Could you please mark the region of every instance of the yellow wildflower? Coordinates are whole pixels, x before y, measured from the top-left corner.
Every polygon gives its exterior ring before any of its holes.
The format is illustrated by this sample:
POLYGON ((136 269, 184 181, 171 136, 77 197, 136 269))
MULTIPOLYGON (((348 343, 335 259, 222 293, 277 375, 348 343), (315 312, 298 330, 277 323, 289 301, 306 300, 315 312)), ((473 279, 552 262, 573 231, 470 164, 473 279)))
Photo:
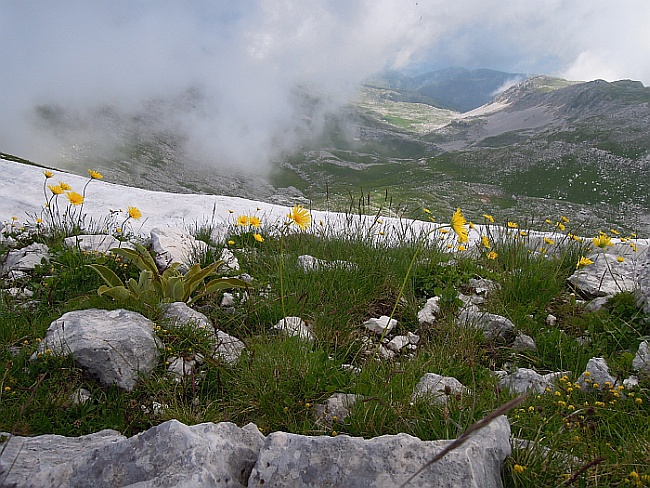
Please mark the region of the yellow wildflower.
POLYGON ((632 251, 637 252, 637 248, 636 244, 631 242, 630 245, 630 247, 634 250, 632 251))
POLYGON ((463 245, 459 245, 457 249, 459 250, 457 251, 466 251, 466 246, 463 245))
POLYGON ((507 223, 507 227, 510 228, 517 228, 518 226, 518 224, 514 222, 508 221, 507 223))
POLYGON ((84 199, 82 195, 78 193, 73 191, 66 192, 66 196, 71 204, 74 205, 79 205, 83 203, 84 199))
POLYGON ((138 208, 129 206, 128 205, 127 210, 129 217, 135 220, 139 220, 142 216, 141 212, 138 208))
POLYGON ((252 227, 257 228, 259 228, 261 224, 261 223, 260 219, 256 216, 253 216, 249 217, 249 223, 252 227))
POLYGON ((256 233, 252 235, 254 237, 256 241, 261 242, 265 241, 264 240, 264 239, 260 234, 256 233))
POLYGON ((520 230, 519 235, 523 237, 526 237, 530 234, 526 231, 521 231, 520 230))
POLYGON ((488 249, 492 248, 491 247, 489 240, 490 239, 486 236, 485 235, 481 236, 481 242, 484 247, 488 249))
POLYGON ((561 222, 568 223, 569 221, 569 220, 566 216, 562 216, 559 218, 563 221, 561 222))
POLYGON ((423 211, 427 214, 431 214, 431 211, 427 208, 423 208, 423 211))
POLYGON ((46 169, 43 173, 46 179, 52 178, 53 174, 51 171, 47 170, 46 169))
POLYGON ((474 222, 469 221, 468 224, 470 229, 475 230, 476 230, 476 228, 474 224, 472 223, 474 222))
POLYGON ((88 172, 92 180, 93 179, 102 179, 103 177, 104 176, 100 173, 99 172, 88 169, 88 172))
POLYGON ((557 221, 556 226, 560 231, 564 231, 566 230, 566 226, 562 223, 557 221))
POLYGON ((492 215, 487 214, 483 214, 483 217, 486 219, 484 220, 491 222, 489 223, 494 223, 495 221, 492 215))
POLYGON ((635 400, 636 403, 638 404, 642 404, 643 402, 642 398, 637 397, 635 400))
POLYGON ((594 261, 586 257, 582 256, 581 256, 576 266, 576 270, 577 269, 583 266, 587 266, 595 263, 594 262, 594 261))
POLYGON ((552 221, 550 219, 546 219, 545 222, 548 224, 552 224, 552 221))
POLYGON ((548 245, 552 245, 556 243, 551 239, 546 237, 545 238, 544 236, 544 242, 548 245))
POLYGON ((38 224, 42 224, 43 220, 40 218, 36 218, 36 223, 38 224))
POLYGON ((293 207, 291 211, 287 216, 292 221, 288 223, 295 223, 302 230, 306 229, 311 223, 311 217, 308 210, 301 206, 299 205, 293 207))
POLYGON ((58 195, 62 194, 64 191, 61 187, 60 185, 48 185, 48 187, 53 194, 58 195))
POLYGON ((65 191, 71 190, 73 188, 70 185, 66 183, 61 181, 59 184, 60 187, 65 191))
POLYGON ((598 237, 594 237, 592 240, 594 246, 602 249, 606 249, 607 247, 614 246, 610 237, 604 234, 600 234, 598 237))
POLYGON ((616 259, 619 263, 623 263, 625 261, 624 257, 620 256, 617 256, 616 259))
POLYGON ((498 255, 496 252, 492 251, 491 251, 487 254, 487 258, 491 260, 497 259, 498 255))
POLYGON ((618 235, 620 234, 617 230, 613 229, 610 229, 610 232, 614 235, 618 235))
POLYGON ((235 243, 236 242, 232 240, 228 240, 227 243, 229 245, 234 245, 235 243))
POLYGON ((115 232, 119 234, 122 233, 122 229, 120 227, 116 227, 115 232))
POLYGON ((526 467, 518 464, 515 464, 513 471, 517 474, 521 474, 525 471, 526 467))
POLYGON ((458 243, 465 243, 469 241, 468 234, 468 229, 464 226, 467 225, 467 221, 463 215, 459 207, 453 215, 451 221, 451 227, 458 237, 458 243))
POLYGON ((236 224, 238 226, 245 226, 249 225, 249 217, 245 215, 241 215, 237 217, 236 224))

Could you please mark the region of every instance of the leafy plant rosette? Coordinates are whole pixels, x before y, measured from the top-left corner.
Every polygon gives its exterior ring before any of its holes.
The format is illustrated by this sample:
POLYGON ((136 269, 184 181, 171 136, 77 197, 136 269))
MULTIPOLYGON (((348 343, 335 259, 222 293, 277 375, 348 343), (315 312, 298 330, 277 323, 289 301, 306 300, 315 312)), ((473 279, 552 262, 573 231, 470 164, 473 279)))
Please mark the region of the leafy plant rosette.
POLYGON ((124 301, 129 299, 136 300, 151 306, 156 307, 162 303, 183 302, 190 304, 204 296, 222 289, 235 288, 245 288, 248 284, 240 279, 224 277, 211 279, 206 284, 205 280, 215 275, 224 261, 218 261, 201 269, 200 264, 195 264, 184 274, 179 271, 180 263, 173 263, 161 273, 152 257, 144 246, 134 242, 133 248, 112 248, 111 252, 128 260, 137 266, 140 271, 138 280, 131 278, 125 283, 108 267, 98 264, 92 264, 86 265, 95 270, 106 284, 99 287, 97 291, 100 296, 106 295, 118 301, 124 301))

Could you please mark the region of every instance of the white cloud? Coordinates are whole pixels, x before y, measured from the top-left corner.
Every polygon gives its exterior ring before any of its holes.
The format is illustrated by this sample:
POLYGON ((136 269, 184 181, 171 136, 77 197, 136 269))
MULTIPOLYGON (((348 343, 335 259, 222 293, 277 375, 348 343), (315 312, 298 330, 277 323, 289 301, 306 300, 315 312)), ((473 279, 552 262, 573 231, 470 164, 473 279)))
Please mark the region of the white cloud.
POLYGON ((187 148, 213 164, 259 167, 282 148, 290 147, 310 128, 304 123, 307 118, 295 92, 297 86, 309 86, 325 100, 312 115, 313 130, 324 113, 352 97, 359 82, 385 67, 403 67, 415 60, 425 60, 438 67, 450 66, 485 67, 513 72, 556 74, 576 78, 635 78, 650 83, 650 41, 646 26, 650 13, 650 1, 631 0, 615 5, 604 0, 581 2, 558 0, 523 2, 493 0, 454 2, 447 0, 259 0, 192 2, 114 0, 110 2, 46 1, 19 2, 0 0, 0 58, 5 66, 0 77, 0 150, 43 161, 55 157, 61 145, 81 140, 109 146, 119 139, 119 131, 185 130, 187 148), (60 107, 69 128, 61 133, 35 123, 35 106, 42 104, 60 107), (99 107, 114 106, 111 117, 97 115, 99 107), (147 119, 147 127, 138 127, 133 116, 147 119), (160 100, 154 117, 151 113, 151 99, 160 100), (130 120, 125 126, 115 128, 116 119, 130 120))

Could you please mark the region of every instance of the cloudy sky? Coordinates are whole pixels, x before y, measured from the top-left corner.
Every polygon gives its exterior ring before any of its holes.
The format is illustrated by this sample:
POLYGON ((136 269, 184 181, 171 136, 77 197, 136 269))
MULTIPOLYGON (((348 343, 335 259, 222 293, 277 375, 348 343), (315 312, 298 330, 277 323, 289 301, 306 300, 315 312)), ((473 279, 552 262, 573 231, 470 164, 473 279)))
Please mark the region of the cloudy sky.
POLYGON ((258 168, 281 150, 293 146, 308 130, 317 130, 321 115, 353 97, 360 82, 384 68, 438 69, 450 66, 493 69, 516 73, 549 74, 578 80, 632 78, 650 85, 650 3, 646 0, 453 0, 280 0, 142 1, 130 0, 58 1, 0 0, 0 150, 43 162, 55 159, 62 146, 75 138, 84 143, 98 142, 102 134, 137 131, 135 124, 146 124, 150 130, 178 130, 187 135, 186 146, 209 162, 258 168), (320 105, 307 114, 296 87, 307 87, 322 100, 320 105), (51 124, 52 117, 66 122, 65 127, 51 124), (101 107, 112 107, 109 116, 101 107))

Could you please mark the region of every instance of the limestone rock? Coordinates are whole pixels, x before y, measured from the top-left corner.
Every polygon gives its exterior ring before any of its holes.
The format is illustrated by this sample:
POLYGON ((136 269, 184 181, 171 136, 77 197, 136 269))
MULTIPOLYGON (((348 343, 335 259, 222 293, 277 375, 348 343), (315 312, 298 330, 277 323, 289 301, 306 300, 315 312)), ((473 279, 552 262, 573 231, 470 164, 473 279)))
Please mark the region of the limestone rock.
POLYGON ((386 347, 392 351, 398 353, 405 347, 411 345, 416 345, 419 341, 420 337, 410 332, 407 333, 409 334, 405 335, 396 336, 387 343, 386 347))
POLYGON ((57 466, 71 461, 78 457, 98 448, 123 441, 127 438, 114 430, 107 429, 91 434, 78 437, 67 437, 59 435, 44 435, 33 437, 12 436, 6 433, 1 433, 0 436, 8 438, 7 442, 0 444, 0 479, 2 486, 7 488, 28 486, 28 482, 36 475, 57 466))
POLYGON ((208 318, 203 314, 193 309, 183 302, 174 302, 165 305, 162 316, 162 318, 170 321, 177 326, 190 324, 194 327, 205 331, 212 336, 215 336, 214 327, 208 318))
POLYGON ((315 338, 312 332, 305 322, 299 317, 291 317, 286 317, 273 326, 273 329, 292 337, 297 336, 306 341, 313 341, 315 338))
POLYGON ((440 307, 439 305, 440 297, 435 296, 427 300, 423 308, 419 311, 417 315, 420 325, 431 325, 435 322, 436 318, 440 313, 440 307))
POLYGON ((81 235, 68 237, 64 239, 64 245, 69 248, 76 248, 82 251, 91 252, 108 253, 113 248, 133 248, 133 245, 129 242, 123 242, 111 235, 103 234, 92 234, 90 235, 81 235))
POLYGON ((33 470, 23 487, 65 487, 72 486, 104 488, 119 486, 136 486, 140 488, 169 487, 194 487, 198 488, 220 486, 236 488, 246 488, 249 475, 265 439, 254 424, 249 424, 242 428, 227 422, 217 424, 209 423, 200 424, 189 427, 175 420, 171 420, 130 438, 101 446, 93 451, 79 452, 67 462, 39 471, 33 470))
POLYGON ((398 324, 397 320, 389 318, 390 317, 384 315, 378 318, 372 318, 364 322, 363 324, 366 329, 379 335, 386 334, 393 330, 398 324))
POLYGON ((230 249, 223 248, 219 259, 224 262, 221 267, 227 270, 236 271, 240 270, 240 266, 239 262, 237 258, 230 249))
POLYGON ((551 314, 548 314, 546 318, 546 325, 550 327, 555 327, 557 323, 557 317, 551 314))
POLYGON ((524 368, 518 368, 515 372, 500 379, 498 383, 501 388, 507 388, 512 392, 521 394, 531 390, 541 394, 545 392, 546 388, 554 389, 556 380, 561 377, 568 374, 568 372, 557 372, 541 375, 532 369, 524 368))
POLYGON ((609 373, 609 366, 604 358, 591 358, 588 362, 584 373, 577 379, 576 383, 579 384, 584 391, 588 391, 592 389, 608 389, 606 385, 608 382, 611 386, 615 386, 617 382, 616 378, 609 373), (599 386, 594 387, 595 383, 599 386))
POLYGON ((595 263, 582 267, 574 272, 567 280, 584 294, 593 297, 600 297, 598 296, 610 297, 623 291, 632 291, 636 290, 637 274, 636 260, 630 259, 619 263, 614 256, 607 253, 598 252, 593 253, 589 256, 595 263))
POLYGON ((457 324, 464 327, 475 327, 483 330, 484 336, 486 340, 504 339, 508 340, 515 335, 515 327, 513 323, 505 317, 498 315, 481 311, 475 306, 470 306, 462 309, 456 321, 457 324))
POLYGON ((206 251, 208 246, 202 241, 197 240, 188 232, 179 229, 171 228, 155 228, 151 230, 152 248, 155 254, 155 261, 159 269, 163 270, 169 267, 172 263, 177 262, 181 264, 178 271, 186 272, 195 260, 196 256, 206 251))
POLYGON ((341 422, 350 414, 350 410, 359 399, 362 398, 360 395, 339 393, 335 393, 327 399, 326 403, 315 406, 314 415, 316 419, 316 423, 326 428, 330 428, 336 422, 341 422))
POLYGON ((37 359, 38 353, 43 354, 49 349, 52 354, 72 355, 79 366, 98 378, 101 383, 108 386, 114 384, 121 388, 129 391, 133 389, 140 375, 146 375, 157 365, 160 345, 153 331, 153 322, 138 313, 121 309, 109 311, 94 309, 67 312, 51 324, 32 359, 37 359))
POLYGON ((518 332, 513 342, 511 347, 515 350, 520 352, 529 351, 536 352, 536 345, 534 340, 532 337, 521 332, 518 332))
POLYGON ((449 395, 460 395, 467 392, 467 388, 455 378, 443 376, 433 373, 426 373, 420 380, 416 386, 412 398, 413 401, 424 397, 430 399, 433 403, 440 404, 445 404, 449 395))
POLYGON ((588 302, 586 306, 585 305, 585 310, 591 312, 595 312, 601 310, 606 304, 609 300, 609 297, 596 297, 588 302))
POLYGON ((26 272, 33 271, 37 265, 41 264, 42 260, 49 261, 49 249, 47 245, 40 243, 33 243, 23 248, 10 251, 0 269, 0 276, 10 276, 17 277, 21 276, 26 272))
MULTIPOLYGON (((366 439, 341 435, 334 437, 323 436, 313 437, 277 432, 268 436, 249 479, 249 488, 284 487, 298 488, 305 487, 331 487, 364 488, 368 487, 397 488, 452 441, 435 441, 423 441, 407 434, 389 435, 366 439)), ((465 444, 454 450, 426 469, 413 480, 409 486, 428 486, 440 488, 462 487, 467 488, 501 488, 501 470, 504 459, 511 453, 509 422, 502 415, 484 428, 473 434, 465 444)))
POLYGON ((642 342, 639 346, 638 350, 633 360, 632 365, 635 371, 637 371, 639 377, 643 379, 650 379, 650 353, 648 341, 647 340, 642 342))
POLYGON ((350 270, 355 269, 356 265, 350 262, 341 260, 336 260, 331 262, 313 257, 309 255, 300 255, 297 260, 297 266, 305 272, 315 271, 327 269, 337 269, 350 270))
POLYGON ((238 361, 241 354, 245 348, 245 344, 239 339, 220 330, 216 330, 217 337, 213 357, 222 359, 224 361, 229 364, 234 364, 238 361))
POLYGON ((644 314, 650 314, 650 252, 646 251, 643 256, 639 258, 638 263, 639 272, 638 273, 638 287, 635 293, 638 306, 643 309, 644 314))

